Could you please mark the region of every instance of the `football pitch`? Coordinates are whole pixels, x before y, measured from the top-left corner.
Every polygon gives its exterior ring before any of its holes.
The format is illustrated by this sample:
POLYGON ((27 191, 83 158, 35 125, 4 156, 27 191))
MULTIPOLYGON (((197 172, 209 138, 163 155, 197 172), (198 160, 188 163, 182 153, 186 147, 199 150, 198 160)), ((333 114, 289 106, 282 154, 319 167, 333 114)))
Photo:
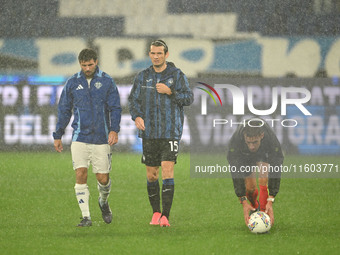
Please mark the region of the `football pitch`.
MULTIPOLYGON (((76 228, 81 216, 74 193, 74 184, 75 178, 72 168, 70 152, 66 151, 60 154, 52 152, 20 152, 16 153, 2 152, 0 156, 0 254, 164 254, 338 254, 340 247, 340 178, 334 179, 310 178, 306 179, 282 178, 281 188, 274 205, 275 223, 269 234, 252 234, 244 224, 242 208, 234 192, 231 178, 190 178, 190 154, 180 153, 175 170, 175 194, 170 219, 171 228, 162 228, 149 225, 152 213, 147 197, 146 188, 146 178, 144 166, 140 162, 140 154, 117 153, 113 154, 111 178, 112 182, 112 190, 109 200, 113 215, 113 222, 107 225, 102 220, 100 210, 97 203, 98 193, 94 176, 90 171, 88 181, 91 196, 90 201, 90 208, 93 226, 88 228, 76 228)), ((340 164, 339 156, 310 157, 304 156, 287 156, 284 164, 314 161, 340 164)))

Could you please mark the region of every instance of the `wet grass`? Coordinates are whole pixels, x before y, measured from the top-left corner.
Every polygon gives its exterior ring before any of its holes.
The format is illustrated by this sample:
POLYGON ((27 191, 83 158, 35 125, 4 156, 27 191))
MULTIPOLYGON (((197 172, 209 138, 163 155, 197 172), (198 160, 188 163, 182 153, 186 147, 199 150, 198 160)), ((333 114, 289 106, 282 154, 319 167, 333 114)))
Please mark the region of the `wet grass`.
MULTIPOLYGON (((94 174, 89 175, 89 184, 91 195, 90 206, 93 226, 89 228, 75 228, 80 219, 80 213, 74 194, 74 176, 69 152, 57 153, 41 152, 2 153, 0 155, 0 254, 338 254, 339 247, 340 207, 339 195, 340 189, 340 179, 290 178, 282 179, 280 192, 274 205, 275 211, 275 224, 269 234, 259 235, 251 234, 244 224, 241 207, 233 191, 232 181, 228 178, 218 179, 190 178, 190 154, 180 154, 175 171, 175 196, 170 220, 171 228, 161 228, 149 225, 151 211, 146 193, 146 180, 144 167, 140 162, 140 155, 115 153, 112 163, 113 169, 111 176, 113 185, 109 200, 114 216, 113 222, 108 225, 103 223, 97 203, 97 192, 94 174)), ((286 163, 308 162, 312 158, 299 156, 286 158, 286 163)), ((339 157, 328 157, 329 164, 339 162, 339 157)))

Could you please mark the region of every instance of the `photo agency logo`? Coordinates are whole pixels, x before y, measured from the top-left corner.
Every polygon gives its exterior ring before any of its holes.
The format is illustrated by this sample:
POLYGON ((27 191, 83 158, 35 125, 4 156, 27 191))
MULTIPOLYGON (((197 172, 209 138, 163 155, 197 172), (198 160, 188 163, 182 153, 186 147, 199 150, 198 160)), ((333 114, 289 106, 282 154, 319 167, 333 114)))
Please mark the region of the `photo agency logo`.
MULTIPOLYGON (((213 92, 214 92, 217 97, 218 98, 221 105, 222 106, 223 106, 222 103, 221 99, 219 95, 215 89, 211 86, 208 84, 201 82, 196 82, 198 83, 202 85, 203 85, 208 88, 213 92)), ((197 88, 202 90, 206 92, 213 100, 215 104, 216 106, 217 104, 217 103, 214 97, 211 93, 211 92, 206 89, 200 88, 202 87, 197 87, 197 88)), ((205 105, 203 106, 202 104, 201 108, 203 111, 203 109, 205 110, 205 114, 202 115, 206 115, 207 101, 207 100, 202 100, 201 103, 205 105)), ((206 97, 204 98, 206 99, 206 97)))
MULTIPOLYGON (((269 109, 256 109, 253 102, 253 89, 250 85, 245 92, 237 86, 229 84, 215 84, 214 86, 201 82, 196 82, 199 84, 205 86, 207 89, 196 87, 207 93, 201 93, 201 115, 207 115, 208 109, 208 94, 212 99, 217 107, 217 103, 214 97, 210 91, 214 92, 220 103, 221 107, 229 107, 227 104, 223 106, 221 98, 216 89, 221 89, 231 95, 232 99, 232 107, 231 111, 234 116, 241 116, 250 113, 256 116, 268 116, 278 112, 278 106, 280 109, 280 116, 287 116, 287 107, 292 106, 297 108, 303 115, 308 116, 312 115, 303 104, 307 103, 311 98, 311 94, 308 89, 301 87, 273 87, 271 90, 271 105, 269 109), (292 95, 298 95, 296 96, 290 96, 292 95)), ((298 121, 295 119, 275 119, 263 118, 267 123, 273 127, 278 122, 284 127, 294 127, 298 125, 298 121)), ((212 124, 214 128, 218 125, 230 125, 230 126, 243 124, 245 126, 245 120, 242 122, 236 122, 232 120, 224 119, 213 119, 212 124)))

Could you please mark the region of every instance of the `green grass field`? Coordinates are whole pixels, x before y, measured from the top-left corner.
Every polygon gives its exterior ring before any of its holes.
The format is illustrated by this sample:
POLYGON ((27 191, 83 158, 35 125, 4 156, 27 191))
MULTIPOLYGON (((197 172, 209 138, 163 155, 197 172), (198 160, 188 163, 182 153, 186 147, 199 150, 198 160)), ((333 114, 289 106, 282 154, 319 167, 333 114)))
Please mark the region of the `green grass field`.
MULTIPOLYGON (((233 191, 232 181, 226 178, 220 179, 190 178, 190 155, 182 153, 179 157, 175 172, 175 195, 170 220, 171 228, 162 228, 149 225, 152 212, 146 195, 146 179, 144 167, 140 162, 140 155, 116 153, 113 158, 113 169, 111 176, 113 185, 109 202, 114 215, 113 223, 107 225, 102 221, 100 210, 97 204, 98 193, 94 175, 89 175, 89 184, 91 195, 90 206, 93 226, 89 228, 76 228, 81 216, 74 194, 74 175, 71 164, 70 151, 61 154, 49 152, 13 153, 1 152, 0 157, 0 254, 164 254, 338 254, 340 246, 340 179, 282 179, 280 192, 274 205, 275 215, 275 224, 269 234, 257 235, 250 233, 243 221, 242 209, 233 191)), ((317 160, 314 157, 300 157, 286 157, 286 162, 317 160)), ((339 157, 323 157, 319 159, 330 163, 339 163, 339 157)))

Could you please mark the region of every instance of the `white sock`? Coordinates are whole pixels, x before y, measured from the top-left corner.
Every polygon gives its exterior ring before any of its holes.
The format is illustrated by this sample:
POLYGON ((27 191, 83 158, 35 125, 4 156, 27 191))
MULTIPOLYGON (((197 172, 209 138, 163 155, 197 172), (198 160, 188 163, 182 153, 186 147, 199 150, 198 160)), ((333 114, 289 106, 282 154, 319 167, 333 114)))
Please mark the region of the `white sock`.
POLYGON ((99 185, 97 185, 99 193, 100 198, 99 202, 100 200, 101 205, 102 205, 107 202, 111 189, 111 180, 109 180, 108 184, 104 186, 105 185, 103 185, 98 182, 96 183, 99 185))
POLYGON ((78 203, 80 209, 82 214, 82 217, 89 217, 90 219, 89 203, 89 199, 90 193, 87 184, 78 184, 76 183, 74 188, 75 190, 76 196, 78 203))

